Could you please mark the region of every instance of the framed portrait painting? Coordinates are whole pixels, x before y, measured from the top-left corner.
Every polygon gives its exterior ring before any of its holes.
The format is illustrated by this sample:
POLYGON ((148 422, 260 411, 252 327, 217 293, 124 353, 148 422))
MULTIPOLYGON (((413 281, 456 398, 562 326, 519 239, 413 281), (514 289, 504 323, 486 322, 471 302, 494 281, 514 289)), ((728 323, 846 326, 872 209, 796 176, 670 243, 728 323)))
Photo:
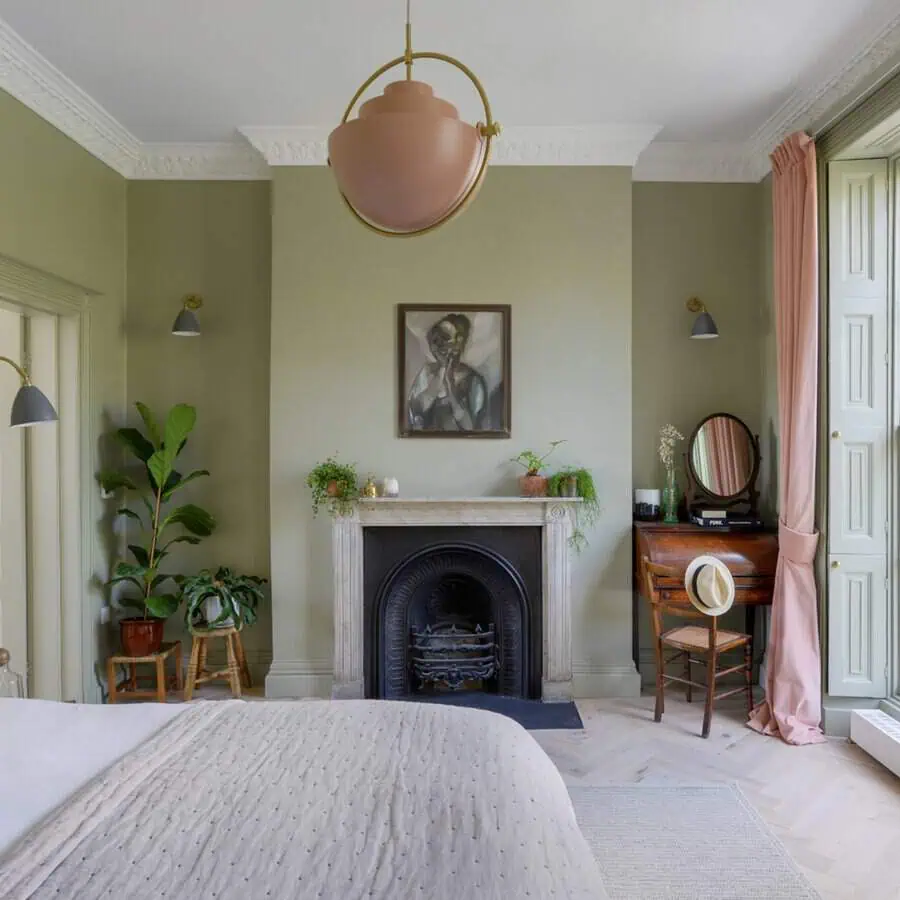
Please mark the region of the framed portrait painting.
POLYGON ((398 306, 399 432, 402 437, 461 437, 508 438, 510 434, 511 387, 510 380, 510 307, 506 305, 424 305, 402 304, 398 306))

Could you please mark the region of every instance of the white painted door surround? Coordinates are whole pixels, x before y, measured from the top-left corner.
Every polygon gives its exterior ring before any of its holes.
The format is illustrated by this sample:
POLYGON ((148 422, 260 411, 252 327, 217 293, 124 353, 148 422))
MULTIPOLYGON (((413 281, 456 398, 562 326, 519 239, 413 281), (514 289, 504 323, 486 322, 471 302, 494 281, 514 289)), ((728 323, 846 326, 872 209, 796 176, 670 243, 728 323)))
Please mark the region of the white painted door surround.
MULTIPOLYGON (((92 613, 86 598, 95 568, 92 556, 92 531, 97 524, 90 512, 95 486, 90 425, 93 420, 90 371, 92 353, 90 305, 94 292, 0 255, 0 305, 21 315, 26 325, 31 375, 59 412, 58 424, 30 429, 25 441, 27 530, 22 539, 29 544, 27 579, 28 595, 29 693, 36 698, 79 701, 95 697, 95 683, 89 662, 96 655, 92 613)), ((8 405, 0 413, 8 415, 8 405)))
POLYGON ((521 498, 488 497, 456 499, 377 499, 361 501, 352 515, 335 518, 333 526, 334 612, 335 636, 333 698, 364 698, 363 529, 368 526, 539 526, 543 535, 542 571, 543 635, 542 699, 546 701, 567 701, 573 698, 570 540, 574 526, 575 501, 556 498, 521 498))
MULTIPOLYGON (((26 509, 25 496, 25 446, 23 430, 6 427, 7 423, 0 418, 0 645, 11 652, 11 668, 27 677, 29 666, 27 597, 26 509)), ((22 365, 24 353, 24 319, 20 313, 0 306, 0 353, 22 365)), ((4 365, 0 369, 0 416, 4 416, 11 406, 20 383, 12 369, 4 365)))

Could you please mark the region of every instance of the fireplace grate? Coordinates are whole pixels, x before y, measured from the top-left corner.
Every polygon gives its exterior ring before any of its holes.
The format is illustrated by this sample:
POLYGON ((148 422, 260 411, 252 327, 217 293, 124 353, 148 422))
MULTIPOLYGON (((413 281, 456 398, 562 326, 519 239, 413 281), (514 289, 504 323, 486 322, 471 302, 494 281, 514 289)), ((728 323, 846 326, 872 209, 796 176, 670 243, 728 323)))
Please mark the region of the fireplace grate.
POLYGON ((414 678, 423 686, 442 686, 451 690, 460 690, 472 682, 485 682, 497 676, 500 670, 499 651, 493 622, 484 630, 479 624, 472 628, 455 624, 428 626, 421 630, 415 627, 411 628, 410 649, 410 664, 414 678))

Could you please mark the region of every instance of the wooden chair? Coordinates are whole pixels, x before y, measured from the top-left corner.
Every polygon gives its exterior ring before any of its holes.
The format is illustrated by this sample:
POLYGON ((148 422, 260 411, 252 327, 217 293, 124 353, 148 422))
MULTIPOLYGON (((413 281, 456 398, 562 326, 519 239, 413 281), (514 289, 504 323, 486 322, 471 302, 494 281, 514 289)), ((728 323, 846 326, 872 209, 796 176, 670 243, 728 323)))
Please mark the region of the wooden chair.
POLYGON ((191 701, 196 685, 223 678, 229 682, 233 698, 242 697, 242 686, 250 688, 252 683, 241 640, 240 631, 234 627, 199 629, 192 630, 192 648, 184 694, 185 701, 191 701), (208 642, 213 639, 221 639, 225 641, 227 660, 227 667, 216 671, 206 671, 208 642))
POLYGON ((655 643, 656 665, 656 698, 654 721, 660 722, 664 711, 664 690, 666 682, 677 682, 686 685, 687 702, 692 702, 693 687, 705 690, 705 706, 702 733, 703 739, 709 736, 714 701, 746 691, 749 714, 753 707, 752 680, 752 637, 747 634, 719 629, 717 616, 704 614, 689 603, 673 601, 669 593, 683 593, 679 579, 684 577, 676 570, 653 563, 645 556, 643 560, 646 582, 646 593, 651 605, 651 618, 655 643), (716 694, 716 682, 722 677, 740 671, 744 673, 744 685, 716 694), (707 620, 704 625, 683 625, 667 630, 663 629, 663 616, 666 612, 682 618, 707 620), (743 647, 744 659, 742 664, 719 669, 718 662, 722 654, 743 647), (684 658, 684 677, 666 674, 666 665, 684 658), (692 668, 695 664, 706 668, 706 683, 692 681, 692 668), (676 652, 667 658, 665 648, 673 648, 676 652))

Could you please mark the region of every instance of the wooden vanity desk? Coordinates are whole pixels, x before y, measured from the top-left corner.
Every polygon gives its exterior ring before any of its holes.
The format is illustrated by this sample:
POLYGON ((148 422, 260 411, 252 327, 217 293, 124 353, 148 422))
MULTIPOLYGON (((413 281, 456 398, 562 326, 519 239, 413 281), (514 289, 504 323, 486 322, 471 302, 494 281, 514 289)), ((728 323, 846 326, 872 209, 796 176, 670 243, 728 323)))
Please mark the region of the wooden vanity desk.
MULTIPOLYGON (((670 524, 634 521, 633 656, 639 671, 639 616, 640 598, 646 593, 642 559, 646 556, 653 563, 671 567, 682 574, 691 560, 700 555, 713 555, 725 562, 733 575, 736 588, 735 605, 745 606, 747 634, 754 634, 756 607, 771 604, 778 553, 777 533, 773 531, 755 531, 707 528, 687 523, 670 524)), ((672 603, 690 604, 684 585, 683 577, 672 580, 669 598, 672 603)))

